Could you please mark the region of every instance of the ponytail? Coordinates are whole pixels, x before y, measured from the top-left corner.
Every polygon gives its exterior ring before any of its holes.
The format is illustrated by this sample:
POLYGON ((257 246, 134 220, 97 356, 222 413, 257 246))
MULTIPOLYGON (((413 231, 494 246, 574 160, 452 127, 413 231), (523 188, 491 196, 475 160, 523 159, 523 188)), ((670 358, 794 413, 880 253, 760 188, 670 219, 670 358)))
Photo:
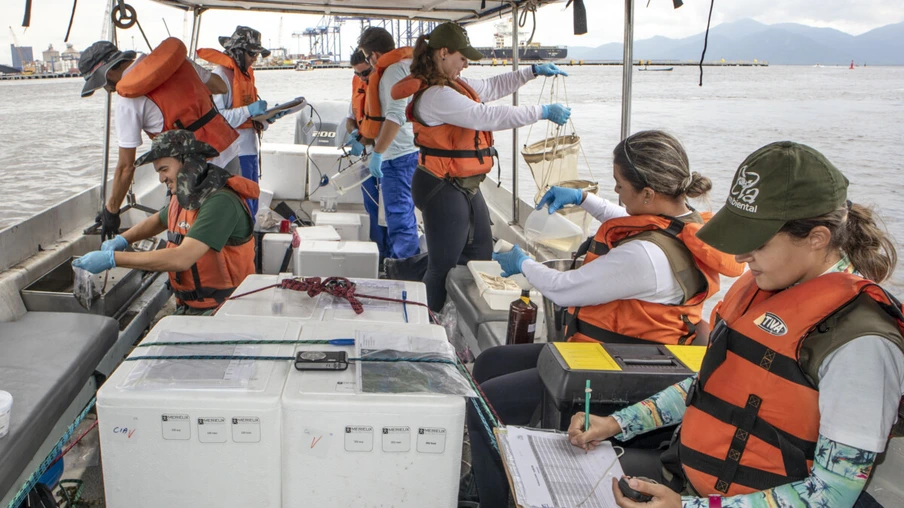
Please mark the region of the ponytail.
POLYGON ((846 207, 815 218, 788 221, 780 231, 797 238, 806 238, 812 229, 819 226, 825 227, 830 231, 832 239, 830 247, 841 250, 850 260, 855 270, 868 279, 880 283, 889 277, 897 263, 897 253, 893 243, 884 229, 880 227, 871 208, 848 201, 846 207))
POLYGON ((413 51, 412 63, 410 67, 411 75, 419 79, 424 82, 426 86, 443 85, 449 84, 449 80, 439 69, 433 56, 439 49, 430 48, 428 44, 428 35, 420 35, 416 42, 413 51))

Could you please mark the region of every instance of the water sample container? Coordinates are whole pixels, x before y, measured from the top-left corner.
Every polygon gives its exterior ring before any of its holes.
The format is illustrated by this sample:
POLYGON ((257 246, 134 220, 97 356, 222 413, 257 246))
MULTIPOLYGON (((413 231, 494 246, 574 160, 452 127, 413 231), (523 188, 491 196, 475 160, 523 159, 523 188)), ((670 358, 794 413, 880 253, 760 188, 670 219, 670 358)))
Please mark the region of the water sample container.
POLYGON ((343 195, 360 186, 366 180, 371 177, 371 175, 366 157, 362 157, 358 161, 333 175, 329 179, 330 183, 339 195, 343 195))
POLYGON ((549 214, 546 208, 534 211, 528 217, 524 225, 524 233, 527 239, 557 251, 570 252, 578 248, 584 239, 584 232, 582 228, 558 213, 549 214))
POLYGON ((4 437, 9 433, 11 415, 11 411, 13 400, 12 395, 8 392, 0 390, 0 438, 4 437))

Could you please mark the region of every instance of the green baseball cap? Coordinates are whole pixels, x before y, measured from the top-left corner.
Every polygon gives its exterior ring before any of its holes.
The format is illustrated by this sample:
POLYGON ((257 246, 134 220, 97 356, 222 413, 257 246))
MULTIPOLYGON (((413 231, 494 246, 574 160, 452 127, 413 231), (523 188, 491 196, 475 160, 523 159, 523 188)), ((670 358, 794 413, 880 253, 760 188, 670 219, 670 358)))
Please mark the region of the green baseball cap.
POLYGON ((471 46, 469 38, 464 28, 452 22, 447 22, 437 26, 427 37, 428 41, 428 46, 433 49, 446 48, 452 51, 456 51, 461 52, 468 60, 481 60, 484 56, 481 52, 471 46))
POLYGON ((843 207, 847 199, 848 180, 823 154, 808 146, 788 141, 781 141, 764 146, 748 156, 736 172, 725 206, 697 232, 697 236, 703 241, 720 251, 735 255, 751 252, 767 243, 788 221, 818 217, 843 207))

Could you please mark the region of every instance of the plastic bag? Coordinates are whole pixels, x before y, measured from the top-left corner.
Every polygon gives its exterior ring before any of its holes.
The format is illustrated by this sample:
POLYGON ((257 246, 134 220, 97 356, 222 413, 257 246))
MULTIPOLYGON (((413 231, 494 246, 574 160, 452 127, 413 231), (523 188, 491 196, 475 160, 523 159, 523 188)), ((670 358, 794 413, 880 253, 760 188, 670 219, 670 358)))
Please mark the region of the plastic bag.
POLYGON ((86 270, 73 266, 72 268, 74 273, 73 280, 73 294, 79 303, 86 309, 90 309, 93 303, 100 297, 100 293, 97 288, 94 281, 96 277, 91 273, 86 270))
POLYGON ((84 434, 85 434, 80 441, 72 446, 65 456, 65 465, 67 470, 76 469, 82 469, 99 465, 99 437, 96 429, 92 430, 86 434, 84 433, 96 422, 96 418, 89 414, 79 425, 73 433, 69 443, 71 443, 84 434))
POLYGON ((470 363, 475 360, 475 356, 471 350, 458 326, 459 316, 454 302, 450 299, 446 303, 438 315, 439 323, 445 330, 449 342, 454 348, 459 360, 463 363, 470 363))

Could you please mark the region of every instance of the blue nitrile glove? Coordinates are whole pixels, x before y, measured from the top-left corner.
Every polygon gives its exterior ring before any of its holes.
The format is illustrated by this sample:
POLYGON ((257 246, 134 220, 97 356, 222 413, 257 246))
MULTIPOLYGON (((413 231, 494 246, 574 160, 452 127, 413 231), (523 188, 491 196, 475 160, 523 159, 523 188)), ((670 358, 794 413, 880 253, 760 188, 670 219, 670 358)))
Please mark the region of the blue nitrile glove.
POLYGON ((102 243, 101 247, 101 251, 122 251, 126 249, 129 245, 128 241, 121 235, 118 235, 112 239, 106 241, 102 243))
POLYGON ((493 253, 492 259, 498 262, 503 269, 502 277, 508 277, 522 273, 521 264, 529 258, 520 248, 517 244, 512 249, 506 252, 497 253, 493 253))
POLYGON ((72 261, 73 266, 83 269, 95 274, 108 270, 112 268, 116 267, 114 256, 114 251, 93 251, 72 261))
POLYGON ((383 178, 383 173, 381 168, 383 157, 381 153, 376 152, 372 152, 370 156, 369 163, 369 168, 372 176, 376 178, 383 178))
POLYGON ((345 146, 350 147, 349 153, 354 156, 359 156, 363 153, 364 149, 364 145, 357 140, 358 133, 358 129, 354 129, 348 136, 347 141, 345 146))
POLYGON ((547 119, 559 125, 564 125, 570 117, 571 109, 560 104, 550 104, 548 105, 543 105, 542 119, 547 119))
POLYGON ((566 205, 578 205, 582 202, 583 194, 582 190, 553 186, 545 193, 540 202, 536 207, 537 211, 547 204, 549 214, 552 214, 561 209, 566 205))
MULTIPOLYGON (((284 110, 277 113, 272 117, 266 120, 268 124, 273 124, 277 120, 281 118, 289 113, 289 110, 284 110)), ((274 108, 278 106, 279 106, 278 102, 277 104, 273 106, 274 108)))
POLYGON ((560 69, 555 64, 551 63, 545 63, 543 64, 533 64, 533 74, 540 76, 550 76, 559 75, 568 76, 568 74, 560 69))
POLYGON ((264 113, 267 109, 267 102, 264 100, 259 100, 252 103, 247 106, 250 117, 258 116, 264 113))

